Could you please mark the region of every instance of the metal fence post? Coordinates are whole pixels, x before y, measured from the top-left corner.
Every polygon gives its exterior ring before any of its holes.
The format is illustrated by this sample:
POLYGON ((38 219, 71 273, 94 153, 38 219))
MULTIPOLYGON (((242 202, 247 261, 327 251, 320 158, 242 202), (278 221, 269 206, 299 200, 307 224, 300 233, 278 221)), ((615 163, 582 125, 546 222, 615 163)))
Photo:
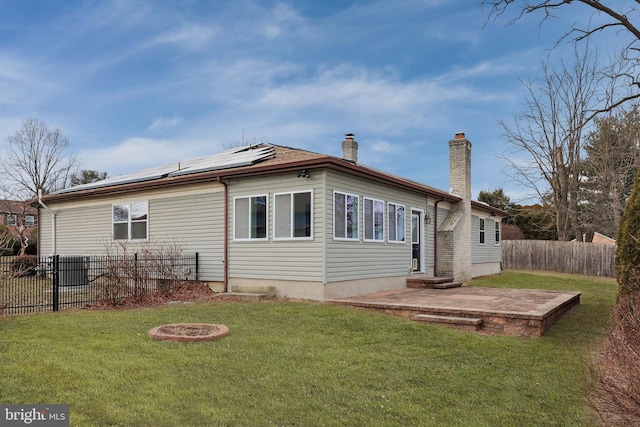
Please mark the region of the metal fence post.
POLYGON ((59 311, 59 255, 53 255, 52 278, 52 282, 53 286, 52 293, 53 293, 52 300, 52 307, 53 311, 59 311))
POLYGON ((195 254, 195 280, 198 281, 199 263, 199 254, 197 251, 195 254))

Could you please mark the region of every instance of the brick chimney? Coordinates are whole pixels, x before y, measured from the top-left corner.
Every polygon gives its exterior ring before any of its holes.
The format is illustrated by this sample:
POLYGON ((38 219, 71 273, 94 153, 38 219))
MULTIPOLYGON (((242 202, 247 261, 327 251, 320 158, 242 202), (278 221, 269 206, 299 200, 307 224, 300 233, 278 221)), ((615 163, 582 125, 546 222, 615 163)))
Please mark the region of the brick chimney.
POLYGON ((449 141, 450 161, 450 192, 462 199, 453 210, 460 219, 455 229, 453 239, 453 275, 456 281, 466 282, 472 279, 471 256, 471 144, 462 131, 455 134, 454 139, 449 141))
POLYGON ((345 134, 345 139, 342 143, 343 159, 344 159, 353 163, 357 163, 358 145, 357 141, 354 140, 354 134, 350 133, 345 134))

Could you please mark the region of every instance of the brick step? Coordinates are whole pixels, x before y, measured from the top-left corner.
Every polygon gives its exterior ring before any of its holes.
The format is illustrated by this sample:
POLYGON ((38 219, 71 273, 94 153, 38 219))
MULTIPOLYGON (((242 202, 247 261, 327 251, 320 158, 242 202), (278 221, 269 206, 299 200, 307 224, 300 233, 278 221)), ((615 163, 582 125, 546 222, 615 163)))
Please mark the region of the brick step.
POLYGON ((434 288, 436 285, 446 283, 453 282, 453 277, 433 277, 415 276, 406 279, 406 286, 409 288, 434 288))
POLYGON ((433 287, 435 289, 447 289, 460 287, 464 286, 462 282, 449 282, 447 283, 442 283, 434 284, 433 287))
POLYGON ((455 327, 455 328, 479 331, 482 324, 482 319, 480 318, 460 317, 439 315, 423 314, 417 314, 412 317, 413 320, 431 323, 439 324, 443 326, 455 327))
POLYGON ((276 288, 272 286, 239 285, 235 285, 231 287, 231 291, 226 293, 225 295, 238 299, 242 301, 253 302, 274 298, 276 295, 276 288))

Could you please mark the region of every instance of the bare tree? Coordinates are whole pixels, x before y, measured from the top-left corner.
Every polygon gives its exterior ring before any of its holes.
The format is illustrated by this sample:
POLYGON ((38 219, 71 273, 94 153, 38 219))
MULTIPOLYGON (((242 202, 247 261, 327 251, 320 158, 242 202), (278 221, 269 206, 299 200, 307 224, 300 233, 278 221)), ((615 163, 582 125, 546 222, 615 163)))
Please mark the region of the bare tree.
POLYGON ((559 36, 556 45, 565 40, 572 40, 577 43, 595 40, 599 36, 607 37, 616 36, 621 42, 616 54, 617 58, 607 70, 603 70, 612 81, 615 88, 627 87, 625 91, 615 90, 606 92, 600 102, 589 112, 588 120, 603 112, 607 112, 629 101, 640 97, 640 75, 637 71, 640 61, 640 8, 637 1, 631 2, 588 0, 525 0, 521 1, 511 0, 482 0, 481 5, 489 9, 489 20, 507 16, 509 11, 514 10, 515 14, 508 18, 508 24, 513 24, 528 14, 538 14, 540 18, 540 27, 546 22, 563 13, 567 15, 574 13, 578 7, 590 9, 594 14, 588 22, 576 23, 559 36))
POLYGON ((552 69, 544 62, 542 66, 543 79, 524 82, 526 91, 524 112, 514 117, 512 126, 504 120, 498 121, 504 130, 504 135, 517 153, 527 156, 524 160, 512 155, 502 156, 511 166, 511 177, 524 186, 530 189, 543 201, 549 200, 549 206, 554 211, 558 240, 569 240, 582 234, 578 227, 578 208, 582 161, 582 136, 589 119, 589 113, 598 102, 602 79, 599 73, 596 60, 589 54, 588 49, 581 53, 576 49, 574 62, 570 67, 563 61, 559 70, 552 69))
POLYGON ((587 203, 583 204, 585 211, 585 223, 590 225, 594 230, 610 236, 616 236, 627 201, 631 193, 633 182, 640 164, 640 110, 637 104, 626 110, 621 110, 604 117, 595 120, 596 128, 587 135, 585 149, 587 156, 584 163, 583 198, 587 203))
POLYGON ((0 163, 0 175, 3 185, 22 199, 33 197, 37 194, 39 189, 46 193, 66 187, 70 178, 76 171, 78 162, 75 157, 66 155, 70 144, 58 129, 50 130, 46 123, 34 118, 23 120, 22 128, 6 140, 4 162, 0 163))

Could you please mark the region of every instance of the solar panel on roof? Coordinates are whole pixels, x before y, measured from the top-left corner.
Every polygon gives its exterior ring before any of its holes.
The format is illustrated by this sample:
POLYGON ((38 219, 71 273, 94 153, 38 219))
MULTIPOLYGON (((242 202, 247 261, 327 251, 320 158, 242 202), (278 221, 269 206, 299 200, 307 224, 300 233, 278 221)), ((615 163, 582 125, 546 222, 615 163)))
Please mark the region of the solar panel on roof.
POLYGON ((248 166, 273 155, 275 149, 271 146, 263 146, 261 147, 238 147, 213 155, 194 158, 167 165, 147 169, 140 171, 109 178, 95 182, 72 187, 55 192, 54 194, 60 194, 83 190, 99 188, 155 180, 170 176, 179 176, 216 170, 227 169, 244 166, 248 166))

